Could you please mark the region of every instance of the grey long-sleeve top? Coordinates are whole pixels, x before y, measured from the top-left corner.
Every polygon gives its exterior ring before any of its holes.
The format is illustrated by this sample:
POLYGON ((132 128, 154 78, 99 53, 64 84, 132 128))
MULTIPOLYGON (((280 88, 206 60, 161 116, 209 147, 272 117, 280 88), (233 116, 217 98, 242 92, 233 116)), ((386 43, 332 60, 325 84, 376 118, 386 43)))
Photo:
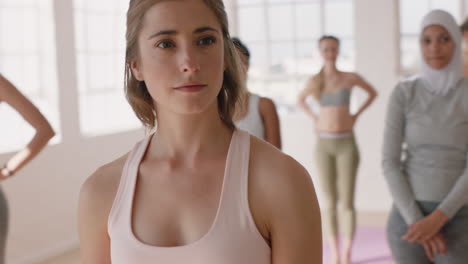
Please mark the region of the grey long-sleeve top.
POLYGON ((385 127, 383 153, 383 171, 395 204, 407 224, 411 224, 424 217, 415 201, 427 201, 440 202, 439 207, 449 218, 453 217, 459 209, 468 203, 468 79, 463 79, 445 96, 435 95, 423 86, 422 80, 416 79, 399 83, 392 93, 388 106, 385 127))

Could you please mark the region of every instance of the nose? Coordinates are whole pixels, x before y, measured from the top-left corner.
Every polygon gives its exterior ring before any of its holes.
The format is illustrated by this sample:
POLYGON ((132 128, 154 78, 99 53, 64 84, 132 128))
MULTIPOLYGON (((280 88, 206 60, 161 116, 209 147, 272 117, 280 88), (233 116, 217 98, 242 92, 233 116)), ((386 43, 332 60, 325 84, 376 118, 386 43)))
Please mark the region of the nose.
POLYGON ((441 45, 441 44, 436 41, 435 41, 433 42, 432 42, 430 46, 429 47, 429 48, 431 52, 432 53, 436 53, 436 54, 440 51, 441 45))
POLYGON ((200 69, 200 65, 198 57, 195 50, 191 48, 187 48, 181 51, 180 65, 180 68, 181 72, 186 73, 194 73, 199 71, 200 69))

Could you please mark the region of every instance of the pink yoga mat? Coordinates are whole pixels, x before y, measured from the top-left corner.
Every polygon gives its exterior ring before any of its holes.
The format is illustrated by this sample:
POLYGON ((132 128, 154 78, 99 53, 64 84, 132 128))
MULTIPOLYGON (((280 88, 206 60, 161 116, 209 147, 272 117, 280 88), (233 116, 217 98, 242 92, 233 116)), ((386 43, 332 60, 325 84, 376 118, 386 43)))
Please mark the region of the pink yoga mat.
MULTIPOLYGON (((358 227, 356 231, 355 241, 353 250, 352 259, 352 264, 392 264, 393 262, 389 248, 386 240, 386 236, 385 227, 358 227)), ((328 245, 324 244, 324 264, 331 264, 330 250, 328 245)))

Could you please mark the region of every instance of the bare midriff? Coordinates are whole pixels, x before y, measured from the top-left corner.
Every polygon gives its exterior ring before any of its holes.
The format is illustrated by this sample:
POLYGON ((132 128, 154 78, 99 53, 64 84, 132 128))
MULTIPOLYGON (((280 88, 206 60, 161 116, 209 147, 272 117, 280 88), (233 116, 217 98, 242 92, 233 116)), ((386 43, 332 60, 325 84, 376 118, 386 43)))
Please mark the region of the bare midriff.
POLYGON ((336 107, 322 107, 319 112, 318 119, 316 124, 317 128, 317 131, 339 133, 346 132, 350 132, 353 130, 354 124, 353 118, 349 112, 349 106, 347 105, 336 107))

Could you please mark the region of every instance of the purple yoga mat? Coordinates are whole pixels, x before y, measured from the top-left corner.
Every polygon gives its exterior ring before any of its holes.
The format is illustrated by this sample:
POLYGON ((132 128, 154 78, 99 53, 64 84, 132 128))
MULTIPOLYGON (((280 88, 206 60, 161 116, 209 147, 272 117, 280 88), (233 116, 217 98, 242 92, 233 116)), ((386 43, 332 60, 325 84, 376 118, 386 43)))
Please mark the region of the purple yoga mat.
MULTIPOLYGON (((393 262, 389 248, 386 239, 385 227, 358 227, 356 231, 355 239, 352 256, 352 264, 392 264, 393 262)), ((331 259, 329 246, 325 244, 324 247, 324 264, 332 264, 331 259)))

